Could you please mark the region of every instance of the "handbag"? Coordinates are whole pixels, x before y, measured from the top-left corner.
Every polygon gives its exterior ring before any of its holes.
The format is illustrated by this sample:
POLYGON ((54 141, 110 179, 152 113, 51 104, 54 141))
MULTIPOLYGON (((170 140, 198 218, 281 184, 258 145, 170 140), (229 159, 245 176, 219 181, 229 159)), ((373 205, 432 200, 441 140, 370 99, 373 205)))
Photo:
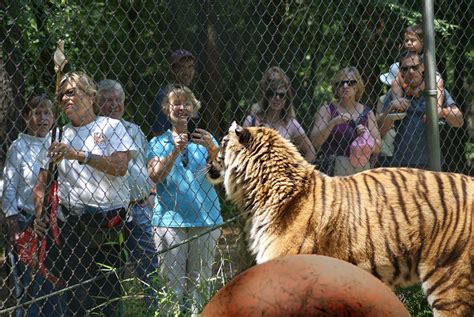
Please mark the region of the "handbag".
POLYGON ((365 131, 359 136, 354 139, 350 146, 350 154, 349 158, 352 166, 357 168, 366 166, 369 162, 375 145, 375 140, 366 127, 365 131))
MULTIPOLYGON (((355 137, 355 139, 351 142, 350 147, 350 154, 349 158, 352 166, 356 168, 364 167, 369 163, 373 150, 375 146, 375 140, 366 126, 364 132, 360 135, 355 137)), ((364 110, 353 124, 354 128, 354 132, 357 127, 364 116, 372 110, 366 106, 364 110)))

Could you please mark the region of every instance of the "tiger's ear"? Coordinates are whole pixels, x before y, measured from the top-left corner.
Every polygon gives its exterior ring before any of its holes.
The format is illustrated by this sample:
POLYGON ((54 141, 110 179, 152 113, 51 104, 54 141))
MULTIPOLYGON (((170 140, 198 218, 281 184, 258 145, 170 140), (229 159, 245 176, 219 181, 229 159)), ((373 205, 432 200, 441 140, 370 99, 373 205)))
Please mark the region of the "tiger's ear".
POLYGON ((239 140, 239 143, 246 145, 249 141, 251 137, 251 134, 248 129, 240 127, 239 128, 241 129, 236 129, 235 132, 239 140))
POLYGON ((251 135, 248 129, 244 128, 240 126, 234 121, 231 126, 229 130, 229 132, 234 132, 238 138, 239 142, 240 143, 244 145, 248 143, 250 139, 251 135))

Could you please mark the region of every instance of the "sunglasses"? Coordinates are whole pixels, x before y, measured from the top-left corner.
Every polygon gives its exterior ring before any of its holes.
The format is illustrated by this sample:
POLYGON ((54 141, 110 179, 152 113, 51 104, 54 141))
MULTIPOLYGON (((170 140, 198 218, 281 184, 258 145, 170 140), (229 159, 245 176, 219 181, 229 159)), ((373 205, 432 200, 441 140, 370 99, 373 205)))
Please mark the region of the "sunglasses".
POLYGON ((72 98, 76 96, 77 94, 77 90, 76 88, 73 88, 69 89, 61 93, 61 99, 65 97, 72 98))
POLYGON ((352 87, 356 85, 357 83, 357 81, 355 80, 341 80, 343 81, 339 81, 336 83, 337 87, 342 87, 347 84, 347 86, 352 87))
POLYGON ((270 90, 266 92, 266 93, 267 98, 274 98, 278 97, 278 98, 282 99, 286 97, 286 92, 277 92, 270 90))
POLYGON ((400 70, 403 72, 408 72, 409 70, 418 71, 420 64, 416 64, 418 65, 408 66, 404 66, 400 67, 400 70))

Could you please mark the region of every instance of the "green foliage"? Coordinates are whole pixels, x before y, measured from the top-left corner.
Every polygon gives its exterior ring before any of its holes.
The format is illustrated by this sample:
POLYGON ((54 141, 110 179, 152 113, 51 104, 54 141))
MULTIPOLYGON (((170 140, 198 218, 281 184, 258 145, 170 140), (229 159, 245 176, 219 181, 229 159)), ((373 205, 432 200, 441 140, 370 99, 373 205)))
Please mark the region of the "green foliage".
POLYGON ((422 291, 420 286, 416 286, 408 288, 402 289, 397 291, 398 296, 409 312, 412 317, 428 317, 433 316, 430 308, 428 304, 422 291))
MULTIPOLYGON (((145 131, 150 123, 147 114, 160 85, 167 81, 169 70, 167 59, 171 51, 181 46, 191 48, 199 55, 200 43, 196 44, 194 36, 200 32, 198 15, 202 8, 197 3, 190 5, 165 1, 107 1, 15 1, 7 6, 8 11, 0 11, 7 34, 13 25, 21 29, 21 38, 16 48, 21 54, 21 70, 27 81, 26 87, 28 92, 41 88, 53 93, 53 67, 51 56, 57 39, 66 40, 66 54, 69 61, 66 70, 81 69, 91 74, 98 80, 106 77, 119 79, 126 87, 129 118, 137 122, 145 122, 145 131), (182 20, 176 17, 177 12, 187 18, 182 20)), ((236 87, 225 106, 225 124, 233 120, 235 112, 244 112, 257 98, 257 83, 261 75, 261 57, 258 53, 259 39, 255 35, 271 31, 255 10, 264 8, 272 12, 274 20, 279 13, 283 19, 277 27, 281 34, 281 39, 275 59, 289 74, 296 92, 296 104, 301 114, 314 113, 319 106, 333 98, 328 83, 339 68, 350 65, 365 69, 365 62, 354 54, 354 43, 381 50, 373 53, 376 62, 371 73, 380 73, 379 67, 387 68, 396 58, 399 51, 393 48, 399 44, 403 27, 421 21, 421 10, 410 2, 393 0, 352 1, 352 11, 335 1, 286 1, 283 6, 269 4, 263 8, 260 1, 226 1, 215 5, 214 9, 221 14, 218 44, 222 49, 218 60, 223 86, 232 85, 236 87), (239 83, 232 83, 237 64, 245 58, 244 68, 239 68, 239 83), (382 34, 376 33, 382 20, 384 24, 382 34), (380 45, 379 36, 386 44, 380 45)), ((435 21, 436 34, 441 39, 440 44, 451 55, 455 48, 447 42, 460 26, 448 15, 435 21)), ((311 116, 304 116, 305 127, 311 124, 311 116)), ((473 54, 471 50, 466 52, 467 58, 473 54)), ((205 71, 198 62, 199 72, 205 71)), ((447 6, 452 4, 442 1, 447 6)))

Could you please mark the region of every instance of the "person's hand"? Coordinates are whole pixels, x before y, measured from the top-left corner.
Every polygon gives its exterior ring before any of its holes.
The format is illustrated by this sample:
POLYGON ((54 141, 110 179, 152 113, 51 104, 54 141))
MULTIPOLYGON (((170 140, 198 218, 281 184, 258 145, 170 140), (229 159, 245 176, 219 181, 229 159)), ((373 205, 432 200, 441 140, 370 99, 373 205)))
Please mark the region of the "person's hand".
POLYGON ((63 159, 72 160, 77 160, 78 158, 78 152, 71 147, 63 143, 57 142, 53 142, 50 146, 48 150, 48 154, 55 163, 57 163, 63 159))
POLYGON ((8 235, 8 241, 10 245, 15 245, 15 243, 19 236, 20 232, 18 222, 18 215, 13 215, 6 218, 7 227, 8 235))
MULTIPOLYGON (((437 107, 437 114, 439 119, 445 119, 449 116, 450 110, 451 112, 450 108, 445 108, 437 107)), ((422 122, 425 123, 426 123, 427 119, 427 115, 425 113, 422 118, 422 122)), ((442 122, 441 120, 440 122, 442 122)))
POLYGON ((364 125, 360 124, 356 126, 355 131, 356 135, 359 136, 363 134, 366 130, 366 127, 364 125))
POLYGON ((344 114, 340 114, 332 119, 330 122, 335 125, 343 124, 347 123, 352 119, 351 115, 347 113, 342 113, 344 114))
POLYGON ((200 144, 208 149, 212 148, 214 145, 212 138, 210 133, 205 130, 197 128, 193 133, 191 136, 191 141, 196 144, 200 144))
POLYGON ((155 198, 156 194, 152 195, 149 195, 148 198, 147 198, 145 203, 149 205, 148 206, 152 209, 154 208, 155 202, 155 198))
POLYGON ((188 142, 189 140, 188 134, 186 133, 182 133, 173 136, 174 146, 175 144, 175 150, 179 153, 182 151, 188 142))
POLYGON ((437 109, 438 117, 441 118, 446 118, 448 117, 451 110, 449 109, 451 108, 445 107, 447 108, 442 108, 438 107, 437 109))
POLYGON ((48 221, 47 217, 43 217, 43 219, 36 217, 35 218, 33 224, 33 231, 37 238, 41 240, 47 234, 48 226, 48 221))
POLYGON ((390 102, 390 112, 405 112, 408 107, 410 106, 410 102, 408 99, 404 98, 398 98, 390 102))

